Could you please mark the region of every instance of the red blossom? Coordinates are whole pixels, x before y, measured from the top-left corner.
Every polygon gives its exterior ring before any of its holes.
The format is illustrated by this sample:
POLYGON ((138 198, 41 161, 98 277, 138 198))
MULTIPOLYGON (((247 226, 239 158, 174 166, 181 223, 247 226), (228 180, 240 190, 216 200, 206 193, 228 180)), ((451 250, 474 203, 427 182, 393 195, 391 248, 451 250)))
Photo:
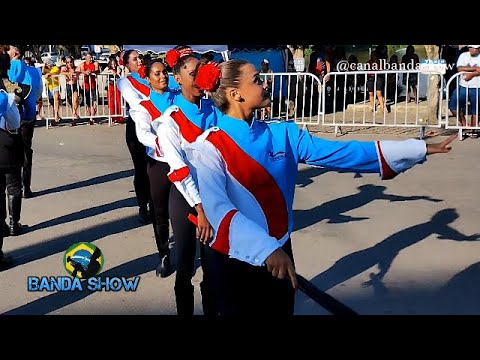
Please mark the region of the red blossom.
POLYGON ((218 86, 221 76, 221 72, 219 68, 217 63, 213 62, 206 63, 208 64, 200 66, 197 72, 195 79, 195 83, 200 89, 205 90, 210 92, 216 90, 218 86))
POLYGON ((191 48, 187 47, 188 48, 179 49, 181 50, 173 49, 169 50, 166 54, 165 60, 170 67, 173 68, 180 58, 185 57, 183 56, 191 55, 193 52, 191 48))
POLYGON ((170 49, 166 54, 166 55, 165 59, 168 65, 173 68, 180 58, 180 53, 175 49, 170 49))

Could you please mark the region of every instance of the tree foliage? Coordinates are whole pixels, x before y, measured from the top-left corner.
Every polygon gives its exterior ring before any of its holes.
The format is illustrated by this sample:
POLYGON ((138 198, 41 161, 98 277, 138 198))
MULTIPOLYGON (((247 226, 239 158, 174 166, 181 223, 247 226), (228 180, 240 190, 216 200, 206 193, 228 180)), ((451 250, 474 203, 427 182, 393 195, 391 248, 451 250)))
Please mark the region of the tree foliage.
MULTIPOLYGON (((23 55, 27 51, 31 53, 35 57, 37 61, 41 62, 41 53, 48 51, 50 45, 14 45, 19 48, 23 55)), ((81 49, 82 45, 56 45, 58 50, 59 54, 68 54, 72 56, 77 59, 81 57, 81 49)), ((120 48, 120 45, 114 45, 119 48, 120 48)))

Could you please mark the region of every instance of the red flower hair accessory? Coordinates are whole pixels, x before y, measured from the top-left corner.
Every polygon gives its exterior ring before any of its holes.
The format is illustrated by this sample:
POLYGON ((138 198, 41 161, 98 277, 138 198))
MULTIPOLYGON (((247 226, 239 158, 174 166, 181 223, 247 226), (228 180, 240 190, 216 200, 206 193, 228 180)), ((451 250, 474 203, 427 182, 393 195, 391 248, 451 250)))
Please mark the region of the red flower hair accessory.
POLYGON ((219 68, 218 63, 214 62, 209 62, 201 66, 200 66, 195 77, 195 83, 200 89, 205 90, 211 92, 217 89, 221 78, 221 72, 219 68))
POLYGON ((173 49, 169 50, 166 54, 165 60, 170 67, 173 68, 180 58, 184 57, 185 56, 193 54, 192 48, 188 47, 187 48, 179 49, 181 50, 173 49))

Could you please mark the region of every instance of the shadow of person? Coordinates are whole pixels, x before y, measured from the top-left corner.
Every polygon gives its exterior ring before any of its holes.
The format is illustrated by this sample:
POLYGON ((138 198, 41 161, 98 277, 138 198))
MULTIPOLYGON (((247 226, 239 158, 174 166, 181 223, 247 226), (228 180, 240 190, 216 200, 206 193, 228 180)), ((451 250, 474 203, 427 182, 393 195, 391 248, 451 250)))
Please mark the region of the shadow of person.
POLYGON ((449 225, 456 220, 459 216, 456 210, 451 208, 439 211, 427 222, 421 224, 415 225, 393 234, 374 246, 347 255, 335 262, 335 264, 325 271, 315 277, 312 282, 322 290, 326 291, 367 270, 374 266, 378 266, 379 272, 370 274, 370 280, 362 284, 364 287, 369 286, 377 286, 376 290, 384 292, 386 291, 382 280, 390 268, 395 258, 400 251, 419 242, 424 239, 433 234, 437 234, 439 239, 446 239, 458 241, 473 241, 480 240, 480 234, 466 235, 461 233, 449 225))
POLYGON ((297 172, 297 179, 296 183, 298 187, 303 188, 313 183, 313 178, 321 175, 325 173, 330 170, 320 167, 316 167, 310 166, 312 167, 304 168, 302 169, 297 172))
POLYGON ((134 172, 132 168, 128 170, 118 171, 118 172, 102 175, 92 178, 86 180, 82 180, 74 183, 63 185, 52 188, 42 190, 35 192, 35 197, 38 197, 49 194, 65 191, 81 188, 104 183, 121 179, 133 176, 134 172))
POLYGON ((480 313, 480 288, 478 285, 478 281, 480 277, 480 262, 477 262, 464 269, 452 277, 449 281, 433 294, 433 298, 435 299, 435 306, 429 310, 429 313, 440 314, 461 314, 468 315, 480 313))
POLYGON ((137 202, 136 197, 131 197, 125 199, 117 200, 113 202, 91 207, 84 209, 68 214, 56 217, 46 221, 44 221, 28 227, 26 231, 30 232, 71 222, 95 216, 118 209, 130 207, 137 207, 137 202))
POLYGON ((33 261, 38 260, 59 252, 63 251, 74 243, 78 242, 78 238, 89 239, 89 243, 98 239, 120 233, 143 226, 138 220, 138 216, 136 215, 124 217, 109 221, 106 221, 88 228, 82 228, 74 232, 68 234, 55 237, 41 242, 28 245, 24 247, 13 250, 9 253, 14 259, 13 267, 19 266, 33 261))
POLYGON ((424 200, 434 202, 439 202, 443 200, 437 199, 426 196, 405 196, 385 194, 386 187, 370 184, 366 184, 358 187, 359 191, 358 193, 339 198, 326 202, 311 209, 305 210, 294 210, 294 231, 302 229, 317 223, 323 220, 328 220, 327 223, 345 223, 355 221, 360 221, 370 219, 367 217, 355 217, 343 214, 349 211, 359 208, 369 203, 374 200, 386 200, 392 202, 424 200))

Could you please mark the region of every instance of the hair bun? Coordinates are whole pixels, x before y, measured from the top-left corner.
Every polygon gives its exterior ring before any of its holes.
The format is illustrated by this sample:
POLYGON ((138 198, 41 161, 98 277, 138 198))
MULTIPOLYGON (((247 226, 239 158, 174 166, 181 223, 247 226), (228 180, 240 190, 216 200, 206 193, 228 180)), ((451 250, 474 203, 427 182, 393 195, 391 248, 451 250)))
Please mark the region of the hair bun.
POLYGON ((218 88, 219 82, 221 78, 221 72, 219 68, 218 63, 214 62, 210 62, 206 64, 201 66, 200 66, 195 77, 195 83, 200 89, 205 90, 210 92, 214 91, 218 88))

